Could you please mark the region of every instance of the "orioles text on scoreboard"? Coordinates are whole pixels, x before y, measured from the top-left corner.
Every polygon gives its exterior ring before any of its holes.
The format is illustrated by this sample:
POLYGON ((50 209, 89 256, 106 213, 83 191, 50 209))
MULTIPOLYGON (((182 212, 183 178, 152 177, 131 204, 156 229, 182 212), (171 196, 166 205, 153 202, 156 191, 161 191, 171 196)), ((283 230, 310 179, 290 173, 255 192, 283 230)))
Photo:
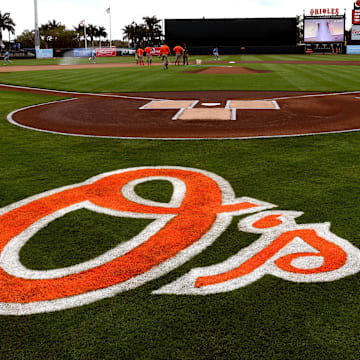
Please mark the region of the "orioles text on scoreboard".
POLYGON ((338 8, 323 8, 321 9, 312 9, 310 10, 310 14, 311 16, 322 15, 340 15, 340 9, 338 8))

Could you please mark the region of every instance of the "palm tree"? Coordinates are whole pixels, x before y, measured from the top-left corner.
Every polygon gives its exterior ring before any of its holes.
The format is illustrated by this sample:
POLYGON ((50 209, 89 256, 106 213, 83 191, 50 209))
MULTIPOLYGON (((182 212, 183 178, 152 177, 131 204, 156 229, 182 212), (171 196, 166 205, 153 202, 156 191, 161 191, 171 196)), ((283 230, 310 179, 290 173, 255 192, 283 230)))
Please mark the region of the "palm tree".
POLYGON ((54 18, 52 21, 48 21, 48 24, 47 24, 49 28, 49 30, 57 29, 63 25, 59 22, 57 22, 54 18))
POLYGON ((147 27, 143 24, 135 24, 135 31, 134 35, 135 37, 135 41, 137 45, 141 46, 143 45, 142 43, 147 40, 148 35, 148 31, 147 27))
POLYGON ((86 32, 87 34, 90 38, 92 45, 93 48, 94 46, 94 38, 97 37, 97 27, 91 24, 89 24, 86 29, 86 32))
POLYGON ((15 24, 13 20, 11 19, 10 15, 11 14, 7 12, 2 15, 1 10, 0 12, 0 46, 2 49, 2 30, 6 30, 10 33, 14 34, 15 32, 15 24))
POLYGON ((79 48, 81 45, 81 40, 84 36, 84 25, 79 24, 78 26, 73 26, 74 31, 75 31, 76 36, 76 40, 78 43, 79 48))
POLYGON ((143 19, 148 30, 148 41, 151 41, 149 42, 154 43, 155 40, 160 40, 161 32, 161 26, 160 24, 161 20, 157 19, 156 16, 151 16, 153 17, 145 17, 141 18, 143 19))
POLYGON ((59 22, 58 24, 55 19, 51 21, 48 21, 48 23, 41 25, 40 29, 39 27, 40 32, 45 32, 56 29, 62 26, 63 25, 59 22))
POLYGON ((56 40, 57 36, 56 37, 57 30, 60 30, 65 31, 65 25, 63 25, 55 20, 52 20, 45 24, 42 24, 39 29, 40 34, 42 38, 46 43, 46 47, 48 48, 50 47, 54 40, 56 40))
POLYGON ((101 48, 101 38, 103 38, 107 37, 107 32, 105 31, 105 27, 99 26, 97 30, 97 36, 99 39, 99 45, 101 48))
POLYGON ((124 35, 124 39, 127 39, 130 43, 130 44, 133 48, 135 44, 135 24, 131 24, 126 26, 122 29, 124 35))

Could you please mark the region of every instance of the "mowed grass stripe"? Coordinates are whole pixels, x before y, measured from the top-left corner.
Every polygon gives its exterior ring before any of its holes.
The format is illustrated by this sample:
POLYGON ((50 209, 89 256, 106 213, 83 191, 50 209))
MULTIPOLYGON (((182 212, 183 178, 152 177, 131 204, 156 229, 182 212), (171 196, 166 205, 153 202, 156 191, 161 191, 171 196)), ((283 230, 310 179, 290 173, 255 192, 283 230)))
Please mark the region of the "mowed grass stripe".
MULTIPOLYGON (((360 68, 355 66, 336 66, 336 68, 332 66, 315 65, 312 70, 308 71, 309 77, 313 77, 317 82, 318 86, 313 88, 319 91, 329 91, 330 88, 333 91, 344 91, 345 88, 347 92, 348 91, 355 91, 360 90, 360 79, 355 75, 360 68), (352 77, 350 74, 352 71, 352 77)), ((305 67, 307 65, 300 65, 300 69, 305 67)))
MULTIPOLYGON (((270 88, 274 90, 305 91, 353 91, 360 88, 360 78, 349 75, 359 69, 355 66, 296 65, 286 64, 244 64, 245 67, 270 70, 274 72, 269 73, 234 75, 220 75, 184 73, 184 67, 171 67, 168 71, 164 71, 159 67, 148 68, 146 67, 102 69, 68 70, 31 72, 21 73, 6 73, 2 75, 2 82, 5 83, 52 89, 85 92, 129 92, 152 91, 168 91, 213 90, 266 90, 270 88)), ((187 67, 186 70, 191 69, 196 70, 204 67, 187 67)))
POLYGON ((324 77, 317 75, 316 66, 302 65, 281 65, 284 69, 288 70, 284 75, 289 82, 300 91, 306 91, 310 88, 315 90, 313 91, 325 91, 326 86, 324 86, 327 82, 324 77), (319 89, 319 81, 321 84, 322 89, 319 89), (296 67, 296 74, 293 70, 294 67, 296 67))
MULTIPOLYGON (((280 55, 273 54, 265 55, 252 55, 248 54, 238 55, 222 55, 220 50, 220 55, 221 61, 299 61, 342 61, 346 63, 348 61, 360 61, 360 55, 302 55, 304 54, 280 55)), ((7 65, 16 69, 16 66, 34 66, 41 65, 39 66, 61 64, 89 64, 90 69, 92 65, 87 58, 81 58, 63 57, 65 58, 45 59, 22 59, 12 58, 14 64, 7 65)), ((135 63, 135 56, 121 56, 119 57, 98 57, 96 61, 99 64, 124 64, 128 63, 133 64, 135 63)), ((196 59, 201 59, 204 61, 211 61, 215 59, 210 50, 209 55, 198 55, 190 53, 189 61, 194 63, 196 59)), ((153 63, 160 63, 161 59, 157 56, 153 56, 153 63)), ((172 54, 170 60, 173 61, 174 57, 172 54)))

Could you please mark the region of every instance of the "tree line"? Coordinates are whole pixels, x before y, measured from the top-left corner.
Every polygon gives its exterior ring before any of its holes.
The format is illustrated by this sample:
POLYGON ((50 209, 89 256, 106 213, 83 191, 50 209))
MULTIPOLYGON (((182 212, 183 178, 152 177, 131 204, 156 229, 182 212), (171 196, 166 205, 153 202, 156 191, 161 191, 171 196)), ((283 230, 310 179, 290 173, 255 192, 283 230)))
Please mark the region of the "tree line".
MULTIPOLYGON (((73 26, 73 29, 67 29, 66 26, 54 19, 40 26, 39 29, 41 48, 76 48, 85 46, 85 38, 84 25, 73 26)), ((160 44, 163 38, 162 32, 162 28, 160 24, 161 20, 157 19, 156 16, 141 18, 145 22, 138 24, 133 22, 122 29, 124 41, 114 40, 112 45, 125 47, 128 46, 136 47, 134 46, 147 44, 156 45, 160 44)), ((108 35, 104 27, 91 24, 86 24, 86 35, 89 46, 107 46, 109 43, 106 39, 108 35)), ((0 47, 4 48, 3 41, 2 31, 7 31, 12 34, 15 34, 15 23, 11 17, 9 12, 3 13, 0 10, 0 47)), ((16 43, 20 43, 22 48, 34 48, 34 42, 35 30, 25 30, 21 35, 17 36, 16 43)), ((10 36, 9 41, 8 45, 10 45, 10 36)))
POLYGON ((129 42, 130 46, 134 47, 139 46, 143 46, 147 44, 153 45, 160 45, 163 39, 162 28, 160 24, 161 20, 157 19, 155 15, 151 17, 144 17, 141 19, 145 22, 138 24, 133 22, 122 29, 124 38, 129 42))
MULTIPOLYGON (((43 24, 39 27, 40 43, 41 48, 69 48, 84 47, 85 40, 84 29, 84 25, 75 26, 70 30, 64 25, 54 19, 45 24, 43 24)), ((106 44, 105 39, 107 37, 107 33, 104 27, 91 24, 87 24, 86 27, 86 36, 90 46, 101 46, 101 43, 106 44)), ((17 37, 16 42, 21 43, 23 48, 29 48, 34 47, 34 31, 25 30, 22 34, 17 37)))

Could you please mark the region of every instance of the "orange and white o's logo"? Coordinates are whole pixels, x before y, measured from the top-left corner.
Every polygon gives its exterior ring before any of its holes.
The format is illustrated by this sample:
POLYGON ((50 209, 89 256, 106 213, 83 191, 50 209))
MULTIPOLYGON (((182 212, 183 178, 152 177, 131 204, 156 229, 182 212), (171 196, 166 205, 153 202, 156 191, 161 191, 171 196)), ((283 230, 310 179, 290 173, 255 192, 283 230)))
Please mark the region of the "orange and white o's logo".
POLYGON ((177 294, 208 294, 232 290, 246 285, 269 273, 288 280, 306 282, 335 280, 358 272, 360 268, 360 255, 358 249, 330 232, 330 223, 297 225, 294 219, 303 213, 287 211, 265 211, 276 206, 248 197, 236 198, 233 190, 229 183, 218 175, 202 170, 179 167, 144 167, 127 169, 99 175, 81 183, 40 194, 0 209, 0 314, 29 314, 59 310, 84 305, 138 287, 175 269, 212 244, 230 223, 234 215, 258 213, 240 220, 239 231, 260 233, 260 238, 256 242, 224 262, 210 267, 194 269, 188 274, 154 292, 156 294, 168 293, 177 294), (19 260, 19 252, 26 242, 43 227, 65 214, 81 208, 118 217, 146 218, 155 220, 135 237, 96 258, 74 266, 46 271, 31 270, 23 266, 19 260), (136 194, 134 187, 140 183, 159 179, 169 181, 173 186, 173 194, 169 203, 160 203, 145 199, 136 194))

